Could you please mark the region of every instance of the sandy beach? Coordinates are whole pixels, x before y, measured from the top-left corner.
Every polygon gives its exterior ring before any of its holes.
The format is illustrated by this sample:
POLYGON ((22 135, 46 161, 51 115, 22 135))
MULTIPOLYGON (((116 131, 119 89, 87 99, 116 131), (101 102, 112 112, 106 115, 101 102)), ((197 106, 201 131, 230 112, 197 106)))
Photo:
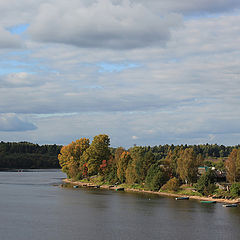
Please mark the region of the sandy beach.
MULTIPOLYGON (((214 201, 222 203, 226 203, 231 204, 236 203, 240 203, 240 199, 231 199, 233 200, 225 199, 217 199, 210 197, 191 196, 178 194, 173 193, 159 192, 143 190, 134 189, 130 188, 125 188, 124 190, 127 192, 136 192, 143 193, 154 194, 169 197, 189 197, 189 199, 192 199, 202 201, 214 201)), ((64 179, 63 182, 75 185, 77 185, 80 187, 93 187, 96 186, 92 183, 86 182, 86 183, 78 181, 73 181, 70 179, 64 179)), ((98 187, 104 189, 109 189, 113 190, 119 188, 116 186, 106 185, 102 185, 98 187)))

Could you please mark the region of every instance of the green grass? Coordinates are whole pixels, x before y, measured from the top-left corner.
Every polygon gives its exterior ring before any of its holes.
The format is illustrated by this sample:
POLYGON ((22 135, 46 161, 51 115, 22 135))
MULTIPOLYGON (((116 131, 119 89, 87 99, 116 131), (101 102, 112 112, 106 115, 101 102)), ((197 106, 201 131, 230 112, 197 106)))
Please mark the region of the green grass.
POLYGON ((194 192, 190 190, 181 190, 175 193, 177 193, 178 194, 192 196, 204 196, 202 194, 198 192, 194 192))

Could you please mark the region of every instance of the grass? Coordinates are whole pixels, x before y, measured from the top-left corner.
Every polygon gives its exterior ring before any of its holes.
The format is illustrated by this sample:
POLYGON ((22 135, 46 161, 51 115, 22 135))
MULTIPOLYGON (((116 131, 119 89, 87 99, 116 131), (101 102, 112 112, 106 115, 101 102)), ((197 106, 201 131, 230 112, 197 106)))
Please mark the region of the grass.
POLYGON ((194 192, 190 190, 181 190, 175 193, 177 193, 178 194, 192 196, 198 196, 202 197, 203 195, 202 194, 198 192, 194 192))

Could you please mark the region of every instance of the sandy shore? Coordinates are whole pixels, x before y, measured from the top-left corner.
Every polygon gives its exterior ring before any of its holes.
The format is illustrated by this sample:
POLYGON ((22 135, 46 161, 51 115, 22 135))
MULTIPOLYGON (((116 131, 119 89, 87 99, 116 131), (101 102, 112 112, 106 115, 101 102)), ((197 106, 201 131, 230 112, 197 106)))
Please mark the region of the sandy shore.
MULTIPOLYGON (((127 192, 136 192, 143 193, 154 194, 169 197, 189 197, 189 199, 192 199, 202 201, 214 201, 222 203, 226 203, 230 204, 235 203, 240 203, 239 199, 232 200, 224 199, 214 199, 210 197, 191 196, 178 194, 172 193, 158 192, 142 190, 127 188, 123 189, 127 192)), ((73 181, 69 179, 64 179, 63 182, 68 183, 82 187, 93 187, 96 186, 92 183, 86 183, 78 181, 73 181)), ((105 189, 110 189, 115 190, 113 189, 119 188, 117 186, 103 185, 102 185, 98 187, 105 189)))

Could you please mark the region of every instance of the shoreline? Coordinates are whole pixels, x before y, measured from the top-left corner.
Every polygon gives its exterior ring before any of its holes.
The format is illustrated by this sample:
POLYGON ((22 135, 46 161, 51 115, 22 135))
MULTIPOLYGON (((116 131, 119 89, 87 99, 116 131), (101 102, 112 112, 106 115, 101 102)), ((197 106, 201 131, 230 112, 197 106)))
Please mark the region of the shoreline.
MULTIPOLYGON (((220 203, 235 204, 240 203, 240 201, 236 199, 231 199, 233 200, 227 199, 217 199, 210 197, 192 196, 188 195, 184 195, 175 193, 159 192, 145 190, 141 190, 129 188, 125 188, 124 191, 129 192, 133 192, 142 193, 153 194, 168 197, 189 197, 190 200, 209 201, 215 201, 220 203)), ((63 179, 62 181, 65 183, 67 183, 80 186, 81 187, 93 187, 96 186, 92 183, 87 182, 73 181, 70 179, 63 179)), ((111 185, 100 185, 99 188, 101 189, 114 190, 118 188, 117 186, 112 187, 111 185)))

